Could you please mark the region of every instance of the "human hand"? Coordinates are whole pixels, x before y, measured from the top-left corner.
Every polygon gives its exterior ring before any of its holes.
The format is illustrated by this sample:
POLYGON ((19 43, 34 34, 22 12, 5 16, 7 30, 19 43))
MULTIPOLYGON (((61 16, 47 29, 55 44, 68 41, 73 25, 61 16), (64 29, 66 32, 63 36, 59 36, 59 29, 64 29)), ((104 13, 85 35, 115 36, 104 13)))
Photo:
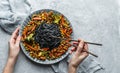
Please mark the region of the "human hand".
POLYGON ((19 26, 12 34, 11 39, 9 41, 9 57, 7 58, 14 59, 14 61, 17 57, 20 51, 20 49, 19 45, 21 37, 19 35, 19 28, 20 30, 19 26))
POLYGON ((9 41, 9 54, 7 62, 5 67, 3 71, 3 73, 13 73, 14 67, 14 66, 16 62, 17 57, 20 51, 20 49, 19 45, 21 37, 20 37, 18 33, 19 33, 19 26, 12 34, 11 39, 9 41))
POLYGON ((72 66, 72 67, 77 68, 78 66, 88 56, 88 53, 87 52, 85 52, 85 50, 88 51, 88 46, 87 43, 84 42, 83 40, 78 40, 78 42, 74 42, 73 44, 75 45, 78 45, 71 50, 70 53, 73 53, 74 52, 73 56, 72 57, 69 63, 69 66, 72 66), (75 52, 74 51, 75 51, 75 52))

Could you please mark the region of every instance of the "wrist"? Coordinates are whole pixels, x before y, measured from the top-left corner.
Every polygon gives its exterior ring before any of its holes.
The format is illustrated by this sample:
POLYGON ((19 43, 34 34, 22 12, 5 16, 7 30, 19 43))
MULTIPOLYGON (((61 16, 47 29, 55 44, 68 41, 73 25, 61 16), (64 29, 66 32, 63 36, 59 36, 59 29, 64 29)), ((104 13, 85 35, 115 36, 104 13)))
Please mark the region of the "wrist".
POLYGON ((8 60, 16 61, 17 57, 18 56, 13 56, 9 55, 8 58, 8 60))
POLYGON ((76 73, 77 69, 77 67, 76 67, 71 64, 69 64, 68 69, 68 73, 76 73))
POLYGON ((14 58, 8 58, 7 64, 11 66, 15 66, 14 65, 16 61, 16 59, 14 58))
POLYGON ((69 62, 69 66, 77 69, 77 68, 79 64, 80 63, 77 63, 73 61, 70 60, 69 62))
POLYGON ((74 64, 69 63, 69 67, 76 69, 77 69, 77 66, 72 65, 74 64))

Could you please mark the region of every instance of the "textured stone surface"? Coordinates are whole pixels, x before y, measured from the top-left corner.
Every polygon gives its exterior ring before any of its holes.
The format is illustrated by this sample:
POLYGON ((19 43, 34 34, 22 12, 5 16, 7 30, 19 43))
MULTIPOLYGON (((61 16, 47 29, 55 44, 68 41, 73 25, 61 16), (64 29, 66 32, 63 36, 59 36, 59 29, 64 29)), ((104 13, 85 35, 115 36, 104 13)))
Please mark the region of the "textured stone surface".
MULTIPOLYGON (((70 21, 73 27, 74 31, 74 35, 75 39, 80 38, 87 40, 85 41, 98 42, 103 44, 103 46, 101 47, 90 45, 89 46, 90 51, 91 51, 99 55, 99 58, 95 59, 100 62, 105 69, 105 71, 99 71, 96 73, 119 73, 120 64, 119 60, 120 62, 120 27, 119 22, 118 24, 120 18, 119 17, 120 13, 118 10, 120 6, 117 4, 120 3, 116 0, 62 0, 64 1, 58 0, 38 0, 34 0, 31 2, 38 3, 40 4, 32 5, 33 8, 31 9, 37 10, 38 6, 40 7, 39 9, 48 9, 46 8, 54 9, 64 14, 70 21), (41 7, 42 4, 42 8, 41 7)), ((42 69, 40 69, 39 65, 34 64, 26 58, 22 52, 21 51, 15 68, 15 73, 40 73, 41 71, 42 70, 45 72, 43 73, 53 73, 52 69, 49 67, 44 67, 43 65, 43 69, 42 69), (50 71, 48 72, 44 69, 49 69, 50 71), (30 69, 32 70, 29 70, 30 69)), ((5 65, 7 59, 8 51, 8 41, 10 37, 11 36, 5 33, 0 29, 0 73, 2 72, 2 70, 5 65)))

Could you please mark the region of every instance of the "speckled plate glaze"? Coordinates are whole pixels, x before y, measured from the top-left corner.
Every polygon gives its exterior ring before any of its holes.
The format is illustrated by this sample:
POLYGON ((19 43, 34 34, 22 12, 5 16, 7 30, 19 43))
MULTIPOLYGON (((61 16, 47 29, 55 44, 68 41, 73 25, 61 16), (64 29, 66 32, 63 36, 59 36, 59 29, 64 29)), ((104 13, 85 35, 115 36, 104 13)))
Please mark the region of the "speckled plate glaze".
MULTIPOLYGON (((65 54, 64 54, 59 58, 52 60, 45 60, 45 61, 37 59, 38 58, 34 58, 29 55, 29 51, 26 51, 24 46, 23 45, 22 41, 21 43, 20 41, 20 46, 23 52, 28 58, 34 62, 41 64, 48 65, 53 64, 59 62, 68 56, 69 52, 69 51, 71 48, 71 46, 68 50, 68 52, 67 50, 65 54)), ((21 28, 19 34, 22 35, 22 32, 24 28, 28 23, 30 21, 33 14, 37 14, 43 11, 48 11, 46 12, 50 11, 53 11, 55 13, 62 14, 59 12, 54 10, 48 9, 41 9, 43 10, 38 10, 32 13, 26 18, 21 26, 21 28)), ((73 39, 73 32, 71 36, 73 39)), ((64 16, 68 21, 69 21, 66 17, 64 16)), ((72 28, 71 24, 70 25, 72 28)), ((70 23, 71 22, 69 22, 69 23, 70 23)))

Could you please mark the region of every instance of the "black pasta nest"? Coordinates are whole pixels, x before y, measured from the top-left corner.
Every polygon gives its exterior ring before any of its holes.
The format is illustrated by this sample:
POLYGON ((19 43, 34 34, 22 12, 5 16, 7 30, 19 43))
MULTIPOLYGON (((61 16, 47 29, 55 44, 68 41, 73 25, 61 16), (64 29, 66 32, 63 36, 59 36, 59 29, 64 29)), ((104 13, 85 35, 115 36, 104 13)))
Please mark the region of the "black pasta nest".
POLYGON ((37 43, 39 43, 41 49, 42 48, 49 48, 51 50, 54 48, 59 46, 61 41, 61 39, 59 38, 54 38, 57 37, 61 37, 61 35, 58 25, 54 24, 51 24, 43 23, 39 25, 37 29, 36 27, 35 34, 35 38, 34 38, 37 43), (51 37, 54 36, 56 37, 51 37))

